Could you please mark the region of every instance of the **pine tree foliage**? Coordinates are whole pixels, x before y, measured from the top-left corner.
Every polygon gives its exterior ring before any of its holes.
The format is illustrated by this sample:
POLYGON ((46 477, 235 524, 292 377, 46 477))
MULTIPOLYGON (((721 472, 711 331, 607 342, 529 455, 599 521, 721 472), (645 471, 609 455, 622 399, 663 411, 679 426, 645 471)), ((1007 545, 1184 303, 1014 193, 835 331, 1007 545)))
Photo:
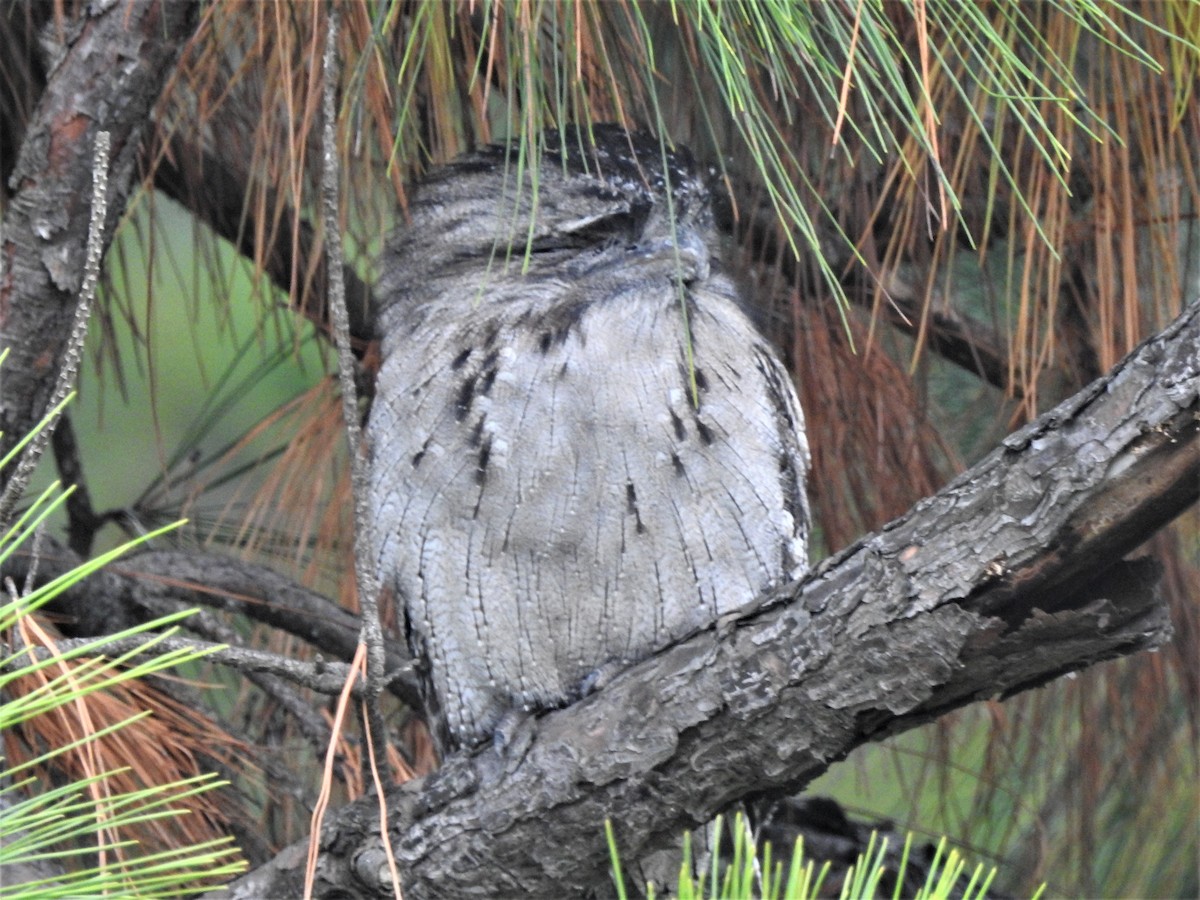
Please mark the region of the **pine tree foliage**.
MULTIPOLYGON (((915 1, 911 3, 609 2, 363 2, 342 4, 338 123, 351 332, 368 394, 377 360, 370 299, 382 237, 405 216, 406 186, 421 173, 487 141, 517 139, 520 164, 536 168, 542 132, 614 121, 690 147, 725 187, 724 222, 761 320, 795 373, 810 426, 820 556, 897 516, 1015 429, 1098 376, 1200 294, 1197 72, 1200 68, 1200 3, 915 1)), ((270 566, 331 603, 325 621, 353 608, 349 491, 324 291, 326 272, 319 212, 321 61, 327 4, 235 1, 197 6, 172 66, 158 71, 151 111, 118 162, 136 175, 119 215, 88 346, 82 403, 54 440, 56 466, 81 488, 69 503, 65 542, 78 554, 185 514, 193 521, 177 547, 195 554, 218 550, 270 566)), ((1194 509, 1145 546, 1162 564, 1177 637, 1161 654, 1114 663, 1005 703, 987 703, 860 755, 829 778, 844 799, 997 856, 1062 893, 1194 895, 1200 843, 1194 820, 1200 728, 1199 518, 1194 509)), ((273 786, 243 784, 239 800, 272 847, 303 836, 316 755, 328 728, 310 694, 273 690, 213 668, 206 702, 232 733, 272 748, 273 786)), ((0 12, 0 207, 8 229, 29 180, 40 112, 96 11, 86 3, 25 0, 0 12)), ((253 617, 226 612, 205 636, 303 657, 302 641, 253 617)), ((345 798, 362 792, 357 745, 346 741, 338 778, 345 798)), ((406 764, 433 765, 419 726, 404 725, 406 764)), ((145 579, 173 578, 147 556, 136 570, 145 579)), ((222 587, 231 607, 245 592, 233 580, 222 587)), ((45 329, 29 338, 30 355, 54 336, 45 329)))

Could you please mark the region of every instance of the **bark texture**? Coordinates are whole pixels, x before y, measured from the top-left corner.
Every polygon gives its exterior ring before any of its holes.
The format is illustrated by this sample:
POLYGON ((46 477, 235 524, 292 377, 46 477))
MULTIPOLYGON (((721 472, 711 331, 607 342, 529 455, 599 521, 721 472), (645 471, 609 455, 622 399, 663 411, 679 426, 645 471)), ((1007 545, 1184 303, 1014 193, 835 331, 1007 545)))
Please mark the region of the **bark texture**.
POLYGON ((200 4, 161 0, 129 0, 117 3, 91 5, 79 18, 63 22, 61 55, 50 68, 47 84, 24 138, 11 182, 14 193, 0 237, 3 277, 0 283, 0 348, 12 349, 0 382, 0 455, 26 434, 44 413, 63 355, 83 277, 92 180, 91 163, 96 133, 111 132, 110 195, 106 231, 109 240, 135 182, 136 160, 144 129, 149 125, 151 111, 184 44, 196 30, 200 4))
MULTIPOLYGON (((408 897, 577 896, 607 883, 602 821, 613 816, 622 852, 634 859, 742 797, 774 789, 797 790, 860 744, 915 726, 975 700, 1009 695, 1105 659, 1160 646, 1171 632, 1166 609, 1156 594, 1157 564, 1120 559, 1200 497, 1200 303, 1194 303, 1171 327, 1136 350, 1107 375, 1004 441, 991 455, 904 516, 828 560, 800 584, 765 600, 760 608, 689 637, 625 672, 575 705, 520 723, 505 746, 450 758, 436 775, 388 792, 389 830, 408 897)), ((317 876, 318 896, 391 896, 374 803, 366 800, 338 812, 323 828, 317 876)), ((294 894, 303 876, 303 849, 296 846, 231 886, 233 898, 294 894)))

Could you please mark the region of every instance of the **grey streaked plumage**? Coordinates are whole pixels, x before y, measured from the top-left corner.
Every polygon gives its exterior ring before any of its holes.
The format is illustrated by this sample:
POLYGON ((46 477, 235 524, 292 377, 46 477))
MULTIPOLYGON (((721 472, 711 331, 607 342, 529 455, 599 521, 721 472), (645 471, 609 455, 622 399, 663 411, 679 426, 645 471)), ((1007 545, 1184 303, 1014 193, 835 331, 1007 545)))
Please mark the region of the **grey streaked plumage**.
POLYGON ((403 604, 413 651, 427 663, 427 701, 444 745, 472 745, 488 736, 507 709, 558 706, 576 694, 587 675, 611 660, 634 660, 743 606, 805 568, 809 514, 803 486, 809 460, 800 409, 789 376, 739 306, 735 284, 720 268, 706 190, 683 153, 663 155, 656 141, 601 128, 586 156, 550 135, 535 194, 528 176, 518 188, 516 154, 490 147, 440 170, 423 183, 410 206, 412 221, 388 246, 379 287, 383 361, 369 426, 372 507, 381 578, 403 604))

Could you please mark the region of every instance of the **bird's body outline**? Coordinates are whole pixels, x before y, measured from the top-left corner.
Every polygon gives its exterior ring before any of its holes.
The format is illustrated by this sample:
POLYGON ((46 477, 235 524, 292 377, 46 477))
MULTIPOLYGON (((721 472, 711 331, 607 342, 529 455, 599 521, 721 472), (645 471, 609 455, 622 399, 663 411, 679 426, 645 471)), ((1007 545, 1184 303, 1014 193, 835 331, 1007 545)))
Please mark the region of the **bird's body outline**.
POLYGON ((380 573, 404 607, 411 649, 425 663, 427 704, 443 747, 475 744, 488 736, 507 709, 559 706, 576 696, 590 673, 612 661, 633 661, 728 614, 805 570, 809 513, 803 485, 809 462, 802 413, 787 371, 743 310, 736 285, 721 262, 705 189, 685 153, 662 154, 657 141, 632 146, 624 133, 601 135, 593 158, 560 146, 542 165, 536 203, 501 168, 505 148, 489 147, 439 171, 422 185, 410 208, 413 222, 392 240, 380 286, 383 361, 369 427, 370 499, 380 573), (511 244, 514 233, 528 236, 525 255, 511 244))

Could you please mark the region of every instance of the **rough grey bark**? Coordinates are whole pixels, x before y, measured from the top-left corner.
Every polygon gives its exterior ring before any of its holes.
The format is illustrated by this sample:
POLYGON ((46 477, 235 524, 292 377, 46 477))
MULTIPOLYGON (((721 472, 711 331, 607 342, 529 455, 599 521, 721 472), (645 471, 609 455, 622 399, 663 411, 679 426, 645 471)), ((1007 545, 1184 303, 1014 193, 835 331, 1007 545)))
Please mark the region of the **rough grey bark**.
MULTIPOLYGON (((575 896, 607 880, 602 821, 613 816, 622 852, 633 859, 739 798, 772 789, 797 790, 860 744, 912 727, 976 700, 1009 695, 1102 660, 1160 646, 1171 632, 1166 609, 1156 593, 1157 564, 1120 559, 1200 497, 1200 306, 1197 301, 1163 333, 1139 347, 1113 371, 1013 435, 984 460, 901 518, 825 562, 802 583, 766 600, 758 611, 723 622, 663 650, 573 706, 521 723, 506 746, 453 757, 432 777, 388 792, 389 828, 408 897, 575 896)), ((322 831, 317 896, 390 897, 374 803, 367 799, 334 814, 322 831)), ((294 895, 303 876, 303 850, 298 844, 231 886, 234 898, 294 895)))
POLYGON ((185 42, 193 35, 199 16, 199 4, 150 0, 130 0, 118 3, 89 5, 76 20, 64 21, 65 39, 24 139, 11 182, 15 192, 4 219, 0 248, 4 261, 0 293, 0 348, 12 348, 0 382, 0 455, 26 434, 44 413, 63 355, 83 277, 90 208, 91 156, 97 132, 112 133, 109 209, 105 231, 110 236, 135 181, 137 152, 153 107, 185 42))

